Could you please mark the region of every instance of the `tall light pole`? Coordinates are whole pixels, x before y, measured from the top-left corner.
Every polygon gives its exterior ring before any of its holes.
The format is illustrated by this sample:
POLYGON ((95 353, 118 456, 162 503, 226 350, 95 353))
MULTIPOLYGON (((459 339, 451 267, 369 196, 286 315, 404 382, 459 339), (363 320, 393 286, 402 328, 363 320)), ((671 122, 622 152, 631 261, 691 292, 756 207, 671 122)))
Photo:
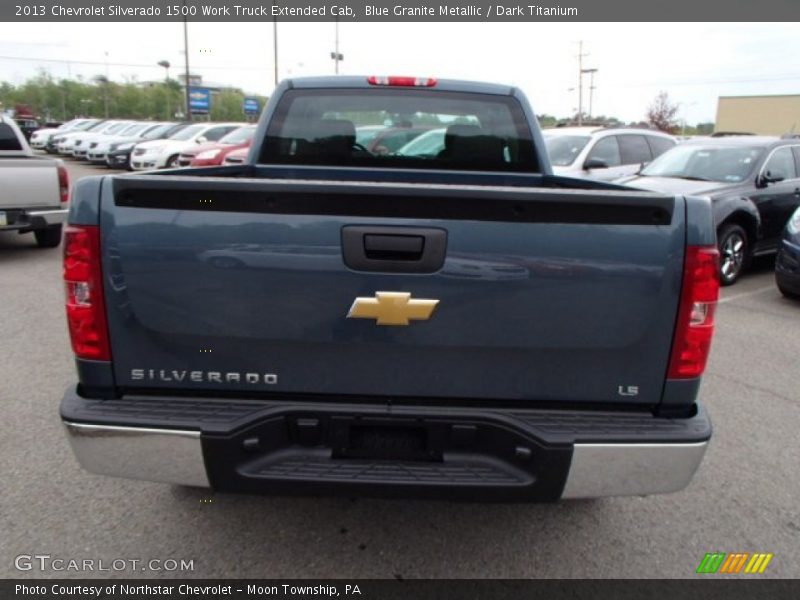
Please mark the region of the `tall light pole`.
POLYGON ((190 102, 190 75, 189 60, 188 37, 188 23, 186 7, 186 0, 183 0, 184 14, 184 43, 185 65, 185 97, 186 119, 190 121, 193 120, 192 117, 190 102))
POLYGON ((170 121, 171 105, 170 99, 169 78, 169 69, 171 65, 169 61, 165 60, 160 60, 157 64, 165 69, 165 88, 166 110, 166 119, 170 121))
POLYGON ((577 57, 579 65, 578 98, 578 126, 583 125, 583 119, 582 115, 583 111, 583 89, 582 80, 584 72, 583 65, 583 58, 589 54, 583 52, 583 40, 578 41, 579 49, 577 57))
POLYGON ((335 74, 339 75, 339 61, 343 60, 344 56, 339 51, 339 22, 338 17, 335 20, 335 50, 331 53, 331 57, 335 63, 335 74))

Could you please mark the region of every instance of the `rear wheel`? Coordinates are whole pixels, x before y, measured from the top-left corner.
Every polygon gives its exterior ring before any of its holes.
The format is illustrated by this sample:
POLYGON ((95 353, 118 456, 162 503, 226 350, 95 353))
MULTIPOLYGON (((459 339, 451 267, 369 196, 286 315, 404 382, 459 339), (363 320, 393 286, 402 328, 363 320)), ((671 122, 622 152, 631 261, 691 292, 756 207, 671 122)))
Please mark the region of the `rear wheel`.
POLYGON ((725 286, 734 284, 741 275, 749 260, 750 248, 747 233, 740 225, 730 223, 723 226, 718 233, 718 243, 720 255, 720 283, 725 286))
POLYGON ((42 248, 52 248, 57 247, 61 243, 62 231, 62 225, 56 225, 48 228, 36 230, 34 232, 35 238, 38 246, 42 248))

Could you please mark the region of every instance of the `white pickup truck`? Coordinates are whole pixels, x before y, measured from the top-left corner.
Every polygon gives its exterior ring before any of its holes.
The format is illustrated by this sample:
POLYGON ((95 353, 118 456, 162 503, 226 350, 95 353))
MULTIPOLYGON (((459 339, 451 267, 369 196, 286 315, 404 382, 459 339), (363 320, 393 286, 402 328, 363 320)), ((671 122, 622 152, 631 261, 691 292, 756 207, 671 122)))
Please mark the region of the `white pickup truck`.
POLYGON ((0 115, 0 232, 14 230, 20 233, 33 232, 39 247, 51 248, 60 245, 62 224, 66 217, 69 192, 69 176, 61 161, 35 155, 16 124, 12 119, 0 115))

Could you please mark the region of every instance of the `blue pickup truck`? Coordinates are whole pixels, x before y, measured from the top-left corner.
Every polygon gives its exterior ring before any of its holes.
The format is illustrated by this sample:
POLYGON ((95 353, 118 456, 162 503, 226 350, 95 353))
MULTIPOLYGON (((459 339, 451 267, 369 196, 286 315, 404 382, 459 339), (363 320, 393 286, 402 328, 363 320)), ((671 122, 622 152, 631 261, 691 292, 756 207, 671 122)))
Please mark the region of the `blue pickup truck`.
POLYGON ((709 416, 696 399, 713 332, 718 286, 714 224, 708 199, 665 195, 553 175, 533 110, 518 89, 499 85, 405 77, 340 77, 287 79, 277 88, 260 120, 248 161, 241 165, 86 178, 75 187, 65 237, 66 309, 79 380, 63 397, 60 414, 80 465, 92 473, 241 492, 412 496, 508 501, 553 501, 563 498, 665 493, 685 488, 700 464, 711 435, 709 416), (413 128, 416 139, 393 152, 374 153, 355 140, 361 127, 413 128))

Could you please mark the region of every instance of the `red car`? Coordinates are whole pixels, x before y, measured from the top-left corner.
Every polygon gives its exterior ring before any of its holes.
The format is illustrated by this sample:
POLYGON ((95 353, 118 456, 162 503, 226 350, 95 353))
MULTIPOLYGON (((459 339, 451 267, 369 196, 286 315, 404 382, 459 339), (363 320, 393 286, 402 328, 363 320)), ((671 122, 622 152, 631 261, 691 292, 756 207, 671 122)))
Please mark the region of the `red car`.
POLYGON ((188 166, 197 167, 222 165, 224 159, 229 153, 242 148, 249 148, 256 128, 254 124, 233 130, 215 142, 205 143, 184 151, 179 156, 178 165, 183 167, 188 166))

